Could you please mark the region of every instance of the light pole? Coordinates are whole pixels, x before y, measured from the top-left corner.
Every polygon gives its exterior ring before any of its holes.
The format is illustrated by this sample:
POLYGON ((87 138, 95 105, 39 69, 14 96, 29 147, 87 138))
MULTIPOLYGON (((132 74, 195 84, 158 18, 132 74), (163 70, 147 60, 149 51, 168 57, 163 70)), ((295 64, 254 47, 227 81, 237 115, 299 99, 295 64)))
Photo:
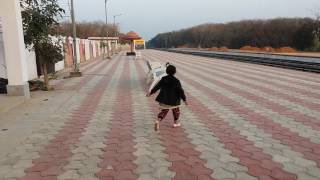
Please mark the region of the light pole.
POLYGON ((73 42, 73 52, 74 50, 73 57, 73 71, 70 72, 70 76, 75 77, 81 76, 81 73, 78 66, 77 57, 77 46, 76 42, 77 44, 76 37, 76 28, 75 15, 74 6, 74 2, 75 1, 71 0, 71 14, 72 26, 73 42))
POLYGON ((116 17, 122 16, 124 14, 122 13, 118 14, 113 16, 114 20, 113 26, 114 32, 114 36, 116 37, 117 36, 116 23, 116 17))
POLYGON ((105 0, 105 9, 106 23, 106 29, 107 33, 106 31, 107 46, 107 58, 110 59, 109 44, 108 40, 109 41, 108 23, 108 16, 107 3, 111 0, 105 0))
MULTIPOLYGON (((114 33, 114 37, 117 37, 116 20, 116 17, 122 16, 124 14, 122 13, 118 14, 113 16, 114 20, 113 27, 114 33)), ((117 54, 118 52, 117 53, 118 49, 118 44, 116 44, 115 43, 114 48, 117 54)))

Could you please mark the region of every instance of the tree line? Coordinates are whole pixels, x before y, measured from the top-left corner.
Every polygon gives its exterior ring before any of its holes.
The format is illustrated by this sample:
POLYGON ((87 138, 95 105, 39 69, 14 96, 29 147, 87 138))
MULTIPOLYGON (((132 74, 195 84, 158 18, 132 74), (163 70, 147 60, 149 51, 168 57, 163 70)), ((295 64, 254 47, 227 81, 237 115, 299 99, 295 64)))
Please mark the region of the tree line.
POLYGON ((261 20, 246 20, 222 24, 217 24, 213 23, 209 24, 204 24, 189 28, 176 31, 159 34, 148 42, 149 47, 158 48, 185 47, 200 48, 226 47, 234 49, 238 49, 244 46, 263 47, 271 47, 275 48, 286 47, 292 47, 301 50, 320 50, 319 39, 319 26, 320 28, 319 20, 310 18, 275 18, 277 19, 261 20))
MULTIPOLYGON (((118 27, 110 24, 106 25, 103 21, 88 22, 82 21, 84 22, 78 22, 76 23, 77 33, 77 37, 84 39, 86 39, 89 37, 105 37, 107 34, 108 31, 109 37, 116 35, 114 34, 119 34, 118 27)), ((72 36, 72 32, 71 27, 72 29, 72 24, 69 22, 63 22, 58 25, 51 28, 51 32, 49 32, 53 35, 72 36)))

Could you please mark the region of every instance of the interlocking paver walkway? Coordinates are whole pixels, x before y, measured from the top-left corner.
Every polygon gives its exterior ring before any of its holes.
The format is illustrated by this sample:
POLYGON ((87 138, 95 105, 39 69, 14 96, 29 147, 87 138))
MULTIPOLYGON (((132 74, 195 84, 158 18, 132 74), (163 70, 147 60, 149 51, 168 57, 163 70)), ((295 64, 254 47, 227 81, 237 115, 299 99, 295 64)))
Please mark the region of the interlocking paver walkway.
POLYGON ((81 66, 84 77, 53 81, 56 91, 33 93, 33 99, 5 113, 0 114, 0 129, 8 128, 8 131, 0 131, 0 180, 23 179, 39 180, 56 179, 92 180, 99 179, 134 180, 165 180, 170 179, 183 180, 232 179, 243 180, 266 179, 289 180, 295 179, 306 180, 320 180, 320 75, 310 73, 231 61, 208 58, 151 50, 144 50, 141 59, 137 60, 120 54, 109 60, 104 61, 100 60, 89 62, 81 66), (153 124, 158 108, 153 98, 145 98, 147 67, 144 60, 158 61, 162 63, 169 62, 177 66, 178 71, 177 76, 181 81, 187 95, 189 106, 181 106, 181 128, 172 129, 172 114, 161 124, 160 132, 154 132, 153 124))

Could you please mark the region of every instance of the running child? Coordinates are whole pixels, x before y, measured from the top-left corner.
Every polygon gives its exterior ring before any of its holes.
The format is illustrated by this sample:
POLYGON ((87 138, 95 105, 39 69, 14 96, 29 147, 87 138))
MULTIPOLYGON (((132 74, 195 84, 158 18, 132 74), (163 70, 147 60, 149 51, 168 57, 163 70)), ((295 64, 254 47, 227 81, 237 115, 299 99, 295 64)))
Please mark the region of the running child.
POLYGON ((179 127, 182 125, 178 122, 180 115, 180 110, 179 106, 181 105, 181 99, 183 100, 186 105, 187 105, 186 97, 183 89, 179 80, 174 76, 176 73, 176 67, 172 65, 168 64, 166 70, 167 76, 163 77, 156 86, 152 89, 150 93, 147 94, 147 97, 149 97, 153 94, 160 90, 160 92, 156 99, 157 103, 158 101, 160 106, 160 111, 158 115, 158 118, 155 123, 154 127, 155 131, 159 130, 160 126, 160 122, 164 119, 169 111, 170 110, 172 110, 174 118, 174 122, 173 126, 174 128, 179 127))

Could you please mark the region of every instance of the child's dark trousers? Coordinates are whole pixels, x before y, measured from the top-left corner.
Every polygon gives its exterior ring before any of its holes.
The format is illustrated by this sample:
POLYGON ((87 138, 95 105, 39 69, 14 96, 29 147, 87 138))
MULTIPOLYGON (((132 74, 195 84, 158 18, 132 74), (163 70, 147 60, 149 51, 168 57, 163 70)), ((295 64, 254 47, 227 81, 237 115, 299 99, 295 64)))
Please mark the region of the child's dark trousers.
MULTIPOLYGON (((173 114, 174 118, 174 122, 176 123, 179 119, 180 115, 180 111, 179 107, 172 109, 173 114)), ((165 118, 169 111, 169 109, 162 109, 160 113, 158 115, 158 120, 159 118, 161 122, 164 118, 165 118)))

